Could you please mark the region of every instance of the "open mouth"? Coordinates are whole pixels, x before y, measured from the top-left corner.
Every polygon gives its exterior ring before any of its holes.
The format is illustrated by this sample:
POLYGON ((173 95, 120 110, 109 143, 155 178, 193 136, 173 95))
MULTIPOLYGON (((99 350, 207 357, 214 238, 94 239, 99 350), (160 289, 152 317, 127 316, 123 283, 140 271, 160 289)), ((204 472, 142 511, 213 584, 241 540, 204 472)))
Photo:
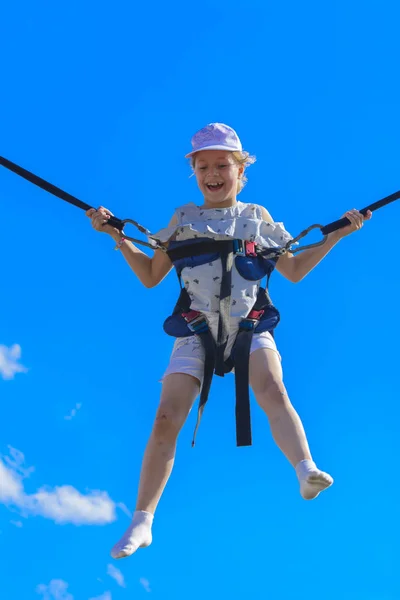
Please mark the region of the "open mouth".
POLYGON ((209 183, 211 184, 206 184, 207 189, 213 192, 218 191, 223 187, 223 183, 209 183))

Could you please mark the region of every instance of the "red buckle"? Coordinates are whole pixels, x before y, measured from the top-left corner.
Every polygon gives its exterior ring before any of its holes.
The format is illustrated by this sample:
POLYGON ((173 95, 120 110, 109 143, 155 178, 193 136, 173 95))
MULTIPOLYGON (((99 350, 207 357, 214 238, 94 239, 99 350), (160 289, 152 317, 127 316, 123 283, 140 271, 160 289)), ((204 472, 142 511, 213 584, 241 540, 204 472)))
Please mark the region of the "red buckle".
POLYGON ((197 311, 192 310, 186 313, 181 313, 182 315, 188 323, 192 321, 198 317, 201 313, 197 311))
POLYGON ((264 314, 264 310, 258 310, 260 311, 252 310, 247 317, 248 319, 252 319, 259 320, 262 315, 264 314))
POLYGON ((256 257, 257 255, 255 250, 255 246, 256 246, 255 242, 245 241, 245 255, 247 256, 256 257))

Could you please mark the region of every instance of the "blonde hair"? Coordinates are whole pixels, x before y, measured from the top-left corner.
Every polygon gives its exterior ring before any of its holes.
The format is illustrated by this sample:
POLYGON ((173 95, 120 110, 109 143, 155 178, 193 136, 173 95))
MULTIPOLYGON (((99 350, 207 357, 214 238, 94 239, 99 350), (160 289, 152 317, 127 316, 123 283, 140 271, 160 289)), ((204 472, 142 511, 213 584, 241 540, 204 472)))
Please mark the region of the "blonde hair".
MULTIPOLYGON (((232 154, 235 161, 238 166, 243 167, 243 174, 239 179, 237 185, 237 195, 241 192, 245 186, 248 180, 245 174, 245 169, 256 162, 256 157, 251 155, 246 151, 233 151, 232 154)), ((194 171, 195 167, 195 159, 196 155, 193 155, 190 160, 191 167, 194 171)))

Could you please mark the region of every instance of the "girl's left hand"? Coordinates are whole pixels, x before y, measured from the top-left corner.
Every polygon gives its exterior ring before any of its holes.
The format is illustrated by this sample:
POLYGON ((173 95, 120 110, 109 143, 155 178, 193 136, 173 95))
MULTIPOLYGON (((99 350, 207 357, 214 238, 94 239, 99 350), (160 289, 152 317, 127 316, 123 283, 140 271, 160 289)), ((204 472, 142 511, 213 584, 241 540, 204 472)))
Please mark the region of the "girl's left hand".
POLYGON ((372 212, 368 211, 365 216, 361 214, 358 210, 354 209, 346 212, 341 218, 345 217, 350 220, 350 224, 344 227, 337 231, 338 237, 344 237, 362 228, 364 221, 370 220, 372 216, 372 212))

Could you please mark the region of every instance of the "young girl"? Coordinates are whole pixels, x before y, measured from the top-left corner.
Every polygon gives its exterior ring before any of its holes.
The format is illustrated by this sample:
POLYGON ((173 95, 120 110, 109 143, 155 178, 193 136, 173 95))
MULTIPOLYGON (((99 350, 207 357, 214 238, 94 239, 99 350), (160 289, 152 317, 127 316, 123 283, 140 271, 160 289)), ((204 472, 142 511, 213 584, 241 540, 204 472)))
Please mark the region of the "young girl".
MULTIPOLYGON (((168 227, 153 236, 165 243, 201 237, 217 240, 236 239, 248 240, 266 248, 280 247, 292 239, 281 223, 275 223, 267 210, 259 205, 239 202, 236 198, 246 183, 245 168, 256 160, 245 152, 235 131, 226 125, 214 122, 196 133, 192 139, 192 151, 185 156, 191 159, 191 165, 204 200, 200 207, 190 203, 176 209, 168 227)), ((117 559, 129 556, 139 548, 151 545, 153 516, 173 467, 177 437, 202 386, 205 353, 197 335, 176 339, 168 367, 163 377, 161 399, 143 461, 135 513, 128 529, 111 551, 112 556, 117 559)), ((274 440, 294 468, 299 481, 301 496, 307 500, 314 499, 334 482, 332 477, 318 468, 312 458, 301 420, 290 402, 283 382, 280 358, 273 336, 267 331, 254 334, 251 343, 249 365, 249 381, 257 402, 267 415, 274 440)), ((167 254, 157 249, 151 259, 129 241, 125 240, 120 232, 106 224, 112 213, 102 206, 98 210, 90 209, 87 213, 95 230, 109 234, 140 281, 148 288, 158 285, 171 270, 172 264, 167 254)), ((183 268, 181 276, 191 301, 190 308, 204 315, 214 338, 218 335, 221 269, 221 261, 217 260, 203 265, 183 268)), ((313 269, 340 239, 362 227, 364 219, 371 219, 371 212, 364 217, 355 209, 344 214, 351 224, 330 235, 324 245, 303 251, 297 255, 285 254, 279 257, 276 263, 277 270, 291 282, 297 283, 313 269)), ((244 280, 233 263, 232 272, 228 335, 224 353, 225 359, 229 356, 241 320, 248 315, 255 302, 260 282, 244 280)))

